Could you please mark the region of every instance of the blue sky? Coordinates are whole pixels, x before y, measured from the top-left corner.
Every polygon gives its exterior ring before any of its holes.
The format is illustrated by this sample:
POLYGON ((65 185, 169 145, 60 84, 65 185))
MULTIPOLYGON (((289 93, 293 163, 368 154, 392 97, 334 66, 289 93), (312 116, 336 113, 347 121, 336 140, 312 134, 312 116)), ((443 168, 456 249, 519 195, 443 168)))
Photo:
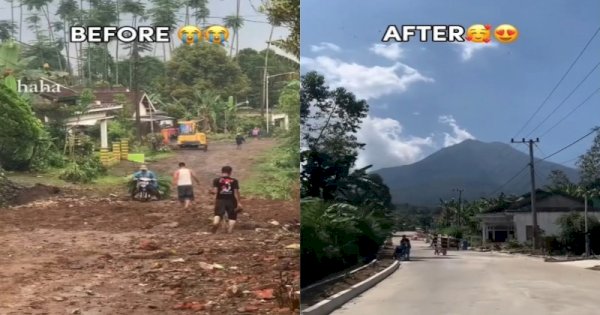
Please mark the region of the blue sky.
MULTIPOLYGON (((481 1, 335 0, 324 1, 303 0, 301 7, 301 71, 316 70, 325 75, 330 86, 343 86, 369 102, 371 109, 358 138, 367 143, 367 148, 359 157, 358 166, 374 163, 376 168, 413 163, 441 148, 471 138, 487 142, 498 141, 509 143, 512 137, 540 137, 536 157, 545 157, 584 135, 600 122, 600 93, 595 94, 589 101, 556 127, 545 134, 547 130, 572 110, 600 86, 600 66, 568 100, 533 133, 530 132, 551 113, 600 60, 600 34, 596 37, 557 90, 522 132, 517 133, 544 100, 600 25, 600 1, 590 0, 481 1), (486 44, 421 42, 416 39, 409 42, 384 44, 379 41, 389 24, 402 25, 447 24, 469 26, 473 24, 491 24, 492 29, 501 24, 513 24, 520 32, 519 38, 512 44, 490 43, 486 44)), ((548 160, 571 166, 591 144, 591 136, 548 160)), ((526 145, 513 145, 525 152, 526 145)))

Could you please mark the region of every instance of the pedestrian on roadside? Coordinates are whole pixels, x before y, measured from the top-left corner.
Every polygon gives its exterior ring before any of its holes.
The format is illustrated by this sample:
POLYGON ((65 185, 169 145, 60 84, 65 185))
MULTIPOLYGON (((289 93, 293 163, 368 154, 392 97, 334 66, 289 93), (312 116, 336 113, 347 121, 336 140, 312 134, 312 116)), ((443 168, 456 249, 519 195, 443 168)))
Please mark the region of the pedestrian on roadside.
POLYGON ((239 184, 238 180, 232 177, 232 168, 229 166, 225 166, 221 168, 222 176, 213 180, 213 189, 211 190, 211 194, 215 194, 216 196, 212 233, 214 234, 218 229, 219 225, 225 214, 227 214, 228 222, 228 227, 227 232, 232 234, 237 218, 238 212, 242 211, 242 207, 240 199, 239 184))
POLYGON ((241 149, 242 144, 246 141, 245 140, 243 136, 239 133, 238 133, 236 137, 236 142, 238 151, 240 149, 241 149))
POLYGON ((252 131, 252 135, 256 140, 260 139, 260 129, 259 127, 255 127, 252 131))
POLYGON ((405 258, 407 261, 410 260, 410 251, 411 247, 410 240, 405 236, 407 235, 403 235, 401 240, 400 243, 404 248, 404 254, 405 258))
POLYGON ((174 173, 173 178, 173 186, 177 187, 178 197, 179 200, 184 209, 187 209, 191 204, 194 199, 194 195, 192 179, 198 186, 200 183, 198 179, 195 175, 193 171, 186 167, 186 164, 183 162, 179 162, 179 169, 174 173))

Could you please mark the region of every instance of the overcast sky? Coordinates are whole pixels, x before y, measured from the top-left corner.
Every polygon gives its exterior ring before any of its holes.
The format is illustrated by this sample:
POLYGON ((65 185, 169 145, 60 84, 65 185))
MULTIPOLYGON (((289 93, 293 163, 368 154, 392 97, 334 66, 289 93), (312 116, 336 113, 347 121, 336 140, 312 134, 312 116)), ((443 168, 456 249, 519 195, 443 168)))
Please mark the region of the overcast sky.
MULTIPOLYGON (((258 50, 262 50, 266 48, 271 28, 266 16, 256 11, 260 8, 261 0, 243 0, 241 3, 240 14, 245 20, 243 28, 241 28, 239 37, 240 45, 240 49, 247 48, 252 48, 258 50)), ((236 9, 236 1, 228 0, 210 0, 208 5, 210 12, 209 24, 221 24, 224 17, 230 15, 235 15, 236 9)), ((10 3, 1 0, 0 5, 0 20, 11 20, 11 15, 10 3)), ((286 37, 289 32, 285 27, 276 27, 273 34, 273 40, 282 39, 286 37)), ((34 40, 34 36, 24 22, 23 42, 29 42, 34 40)), ((185 20, 185 10, 182 8, 177 15, 180 20, 180 25, 183 25, 185 20)), ((131 16, 122 16, 121 25, 130 25, 132 20, 131 16)), ((50 8, 51 13, 55 14, 58 0, 54 0, 50 8)), ((19 8, 15 8, 14 13, 17 26, 19 23, 19 8)), ((156 55, 162 57, 162 49, 160 46, 156 51, 156 55)), ((24 13, 24 19, 30 14, 25 8, 24 13)), ((176 41, 176 45, 180 45, 176 36, 173 37, 176 41)), ((148 22, 139 24, 142 25, 148 24, 148 22)), ((151 7, 147 3, 147 8, 151 7)), ((42 20, 42 24, 47 23, 42 20)), ((143 2, 149 3, 148 0, 143 2)))
MULTIPOLYGON (((592 96, 587 103, 577 108, 600 84, 600 68, 596 71, 569 97, 575 87, 600 60, 600 35, 597 36, 556 91, 529 123, 525 123, 541 104, 600 25, 600 1, 534 0, 478 1, 474 6, 473 1, 349 0, 303 0, 301 10, 301 72, 316 70, 325 76, 330 86, 342 86, 368 101, 371 108, 359 134, 359 139, 367 143, 366 150, 360 154, 357 166, 375 164, 374 169, 413 163, 441 148, 472 138, 487 142, 498 141, 509 144, 511 137, 541 137, 535 153, 536 157, 545 157, 584 135, 600 122, 599 93, 592 96), (387 25, 424 25, 428 24, 455 25, 491 24, 492 28, 505 23, 515 25, 521 34, 513 44, 487 43, 421 43, 418 38, 406 43, 381 43, 387 25), (524 124, 524 131, 518 132, 524 124)), ((590 147, 592 136, 548 159, 572 166, 576 157, 590 147)), ((526 145, 513 145, 517 149, 526 151, 526 145)))

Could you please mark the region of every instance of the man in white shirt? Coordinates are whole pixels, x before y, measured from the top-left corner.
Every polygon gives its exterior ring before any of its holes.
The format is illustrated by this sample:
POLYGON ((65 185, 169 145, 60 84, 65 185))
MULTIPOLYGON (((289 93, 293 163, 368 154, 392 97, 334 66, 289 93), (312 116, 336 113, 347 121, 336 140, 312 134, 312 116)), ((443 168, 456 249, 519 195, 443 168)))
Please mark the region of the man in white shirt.
POLYGON ((193 180, 199 185, 200 183, 198 179, 195 175, 191 170, 187 168, 184 162, 179 162, 179 169, 174 173, 173 180, 173 185, 177 187, 179 201, 184 207, 184 209, 188 208, 194 199, 194 194, 193 190, 192 181, 193 180))

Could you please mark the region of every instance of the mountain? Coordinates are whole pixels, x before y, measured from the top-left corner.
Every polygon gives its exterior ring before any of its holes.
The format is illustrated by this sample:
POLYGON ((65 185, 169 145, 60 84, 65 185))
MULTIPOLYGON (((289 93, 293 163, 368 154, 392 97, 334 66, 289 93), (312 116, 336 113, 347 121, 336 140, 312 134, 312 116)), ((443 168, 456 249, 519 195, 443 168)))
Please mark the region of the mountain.
MULTIPOLYGON (((530 191, 530 173, 528 167, 501 189, 503 185, 529 164, 529 156, 510 145, 498 142, 486 143, 476 140, 467 140, 458 144, 439 150, 426 158, 414 164, 381 169, 374 172, 381 175, 391 192, 394 204, 407 203, 415 205, 431 206, 439 204, 439 199, 449 199, 458 197, 458 192, 452 190, 457 188, 464 189, 462 198, 471 200, 486 196, 492 193, 497 196, 501 191, 507 194, 522 194, 530 191)), ((549 183, 548 176, 553 169, 561 170, 574 182, 579 181, 579 174, 575 169, 551 162, 536 159, 535 163, 536 181, 536 187, 540 188, 549 183)))

